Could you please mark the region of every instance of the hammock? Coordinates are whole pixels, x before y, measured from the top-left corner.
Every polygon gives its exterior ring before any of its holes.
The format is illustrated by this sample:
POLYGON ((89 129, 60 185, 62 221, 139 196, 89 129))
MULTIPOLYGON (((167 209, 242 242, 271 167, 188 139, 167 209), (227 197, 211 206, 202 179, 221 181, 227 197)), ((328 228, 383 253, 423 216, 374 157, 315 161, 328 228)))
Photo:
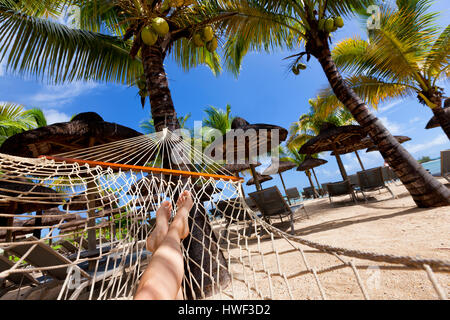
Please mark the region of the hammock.
MULTIPOLYGON (((263 219, 247 205, 241 186, 243 181, 225 170, 220 164, 205 156, 192 146, 192 141, 166 130, 165 131, 57 155, 33 159, 16 157, 0 154, 0 247, 4 252, 0 272, 0 294, 17 299, 132 299, 138 284, 151 256, 151 252, 146 251, 145 241, 154 226, 156 210, 164 200, 170 200, 175 211, 177 195, 189 189, 195 202, 189 218, 190 236, 182 242, 185 263, 185 274, 182 288, 185 299, 310 299, 437 298, 446 299, 446 292, 439 281, 439 276, 448 277, 450 262, 434 259, 390 255, 336 247, 311 241, 282 231, 263 219), (383 281, 383 273, 398 273, 424 290, 404 290, 405 295, 399 296, 402 284, 383 281), (58 208, 51 225, 43 223, 47 208, 58 208), (58 263, 48 263, 34 253, 43 250, 58 263), (41 231, 41 238, 32 236, 37 231, 41 231), (63 276, 54 270, 64 270, 63 276), (33 211, 26 211, 29 206, 33 211)), ((296 213, 295 219, 303 219, 303 214, 296 213)))

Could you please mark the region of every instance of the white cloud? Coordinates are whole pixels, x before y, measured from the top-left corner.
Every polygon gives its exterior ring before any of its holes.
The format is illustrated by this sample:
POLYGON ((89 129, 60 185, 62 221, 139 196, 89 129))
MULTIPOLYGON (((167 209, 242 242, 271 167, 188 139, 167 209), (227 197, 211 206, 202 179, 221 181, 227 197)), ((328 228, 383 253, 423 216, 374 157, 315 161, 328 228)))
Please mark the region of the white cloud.
POLYGON ((47 120, 47 124, 49 125, 54 123, 65 122, 66 122, 70 120, 70 116, 64 113, 54 109, 45 109, 47 110, 43 110, 45 116, 47 120))
POLYGON ((56 86, 45 86, 43 90, 25 99, 27 100, 27 105, 38 107, 46 107, 57 108, 65 105, 72 102, 78 96, 87 94, 94 89, 100 86, 99 84, 92 82, 77 82, 69 84, 56 86))
POLYGON ((419 117, 415 117, 409 120, 410 125, 411 124, 416 123, 422 120, 423 119, 419 117))
POLYGON ((390 121, 387 117, 380 117, 379 119, 383 124, 390 132, 392 134, 397 135, 402 133, 402 125, 398 123, 390 121))
POLYGON ((387 111, 402 103, 403 102, 404 102, 403 100, 400 100, 393 102, 383 106, 379 108, 378 109, 378 113, 382 113, 387 111))
POLYGON ((427 150, 435 146, 446 144, 449 142, 447 137, 445 134, 441 134, 434 139, 425 143, 411 145, 407 148, 410 153, 416 153, 427 150))

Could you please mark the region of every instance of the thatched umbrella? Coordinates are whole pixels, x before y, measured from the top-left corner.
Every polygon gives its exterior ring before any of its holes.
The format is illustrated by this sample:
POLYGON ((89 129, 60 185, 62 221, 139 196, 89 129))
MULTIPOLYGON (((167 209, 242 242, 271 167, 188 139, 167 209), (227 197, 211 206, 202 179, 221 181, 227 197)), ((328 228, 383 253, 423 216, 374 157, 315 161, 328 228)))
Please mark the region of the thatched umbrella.
MULTIPOLYGON (((34 236, 39 239, 41 234, 41 229, 36 227, 43 227, 47 226, 50 227, 55 225, 61 222, 61 220, 66 221, 72 221, 76 217, 72 214, 68 214, 65 212, 61 211, 57 208, 51 208, 53 209, 46 210, 42 212, 42 215, 36 215, 35 217, 27 219, 14 221, 12 227, 18 227, 29 228, 25 229, 14 230, 12 233, 13 237, 15 237, 33 233, 33 237, 34 236)), ((7 234, 6 230, 0 230, 0 239, 5 239, 7 234)))
MULTIPOLYGON (((312 171, 319 189, 320 189, 320 184, 315 173, 314 167, 315 168, 322 165, 327 163, 328 161, 323 159, 313 158, 312 156, 308 155, 302 163, 297 167, 297 171, 303 171, 310 170, 312 171)), ((315 190, 314 186, 312 185, 314 190, 315 190)), ((309 175, 308 178, 310 179, 309 175)), ((312 182, 311 180, 310 183, 312 182)))
POLYGON ((271 176, 263 175, 256 173, 256 175, 249 180, 247 181, 246 185, 248 186, 253 185, 257 185, 255 184, 259 183, 259 185, 264 182, 269 181, 274 179, 271 176), (255 178, 256 176, 256 180, 255 178))
MULTIPOLYGON (((287 161, 280 161, 276 164, 272 163, 262 174, 268 176, 275 174, 278 174, 281 180, 286 195, 287 195, 287 191, 282 174, 283 172, 288 171, 292 169, 297 166, 293 162, 287 161)), ((289 204, 291 204, 289 197, 287 197, 289 204)))
MULTIPOLYGON (((42 210, 45 210, 59 206, 64 203, 64 195, 63 195, 52 189, 35 183, 23 177, 8 177, 4 175, 0 183, 0 205, 1 211, 13 215, 35 212, 39 215, 42 214, 42 210)), ((14 217, 0 217, 0 226, 12 227, 14 223, 14 217)), ((7 230, 6 235, 6 240, 7 242, 11 241, 12 234, 12 230, 7 230)))
POLYGON ((71 198, 68 203, 64 204, 63 207, 64 210, 75 211, 84 211, 96 208, 113 208, 114 206, 119 204, 119 200, 116 195, 110 193, 103 195, 97 192, 95 194, 95 200, 93 201, 89 199, 85 192, 77 195, 71 198))
POLYGON ((96 112, 88 112, 79 114, 68 122, 58 123, 17 134, 7 139, 0 147, 0 153, 8 154, 23 157, 35 158, 44 155, 54 155, 85 148, 135 137, 142 135, 142 134, 130 128, 113 123, 105 122, 96 112))
MULTIPOLYGON (((406 136, 394 136, 394 138, 396 138, 399 143, 403 143, 411 140, 411 138, 406 136)), ((368 152, 378 151, 377 145, 374 145, 370 147, 365 151, 368 152)))
MULTIPOLYGON (((97 113, 91 112, 77 114, 70 122, 58 123, 28 131, 12 136, 5 141, 0 148, 0 153, 3 153, 17 156, 34 158, 43 155, 49 156, 86 148, 135 137, 142 135, 142 134, 130 128, 113 123, 105 122, 97 113)), ((95 239, 95 229, 88 235, 89 248, 94 250, 96 246, 95 239)), ((89 182, 87 188, 92 189, 96 187, 95 182, 89 182)), ((90 224, 95 225, 94 219, 90 219, 90 224)), ((136 163, 136 165, 143 165, 146 163, 136 163)), ((138 157, 138 155, 132 155, 129 157, 138 157)), ((91 264, 92 269, 95 264, 91 264)), ((130 162, 131 158, 126 160, 130 162)))
MULTIPOLYGON (((241 164, 227 164, 223 166, 223 169, 227 170, 228 172, 233 173, 236 177, 240 178, 240 172, 246 171, 247 170, 251 170, 251 166, 249 162, 247 160, 245 163, 241 164)), ((243 188, 242 184, 240 184, 241 191, 243 196, 245 197, 245 192, 243 188)), ((262 164, 258 161, 254 166, 255 168, 261 165, 262 164)))
MULTIPOLYGON (((438 119, 437 120, 436 116, 433 116, 429 121, 426 126, 425 129, 430 129, 435 128, 440 126, 438 119)), ((444 102, 444 112, 446 116, 446 117, 450 119, 450 98, 447 98, 444 102)))
POLYGON ((333 124, 325 122, 322 125, 319 135, 311 139, 302 146, 298 152, 301 154, 314 154, 327 151, 334 151, 334 152, 343 180, 347 180, 348 177, 340 156, 338 150, 359 142, 366 136, 366 134, 361 126, 354 125, 342 126, 338 127, 333 124))
MULTIPOLYGON (((256 156, 260 156, 263 151, 270 152, 275 146, 272 145, 275 140, 278 144, 286 140, 288 133, 286 129, 278 126, 266 124, 250 124, 244 119, 238 117, 233 120, 231 127, 232 130, 227 133, 221 139, 217 139, 204 151, 216 158, 218 154, 225 160, 233 159, 234 163, 246 159, 250 159, 256 156)), ((253 177, 256 177, 255 165, 249 162, 253 177)), ((262 190, 257 178, 255 182, 257 190, 262 190)))

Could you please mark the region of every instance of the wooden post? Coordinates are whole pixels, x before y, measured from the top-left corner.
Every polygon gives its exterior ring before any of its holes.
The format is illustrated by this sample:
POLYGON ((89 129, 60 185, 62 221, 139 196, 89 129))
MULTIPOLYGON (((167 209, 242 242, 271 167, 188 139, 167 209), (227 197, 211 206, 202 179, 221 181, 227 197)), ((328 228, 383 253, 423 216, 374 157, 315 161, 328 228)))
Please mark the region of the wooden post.
POLYGON ((285 191, 285 192, 289 205, 291 205, 291 203, 288 195, 287 194, 287 190, 282 176, 281 172, 277 173, 279 174, 283 187, 285 191))
POLYGON ((251 164, 250 163, 250 167, 255 183, 256 189, 259 191, 263 190, 262 189, 258 179, 257 178, 257 174, 255 168, 255 166, 251 164))
MULTIPOLYGON (((42 217, 43 211, 41 210, 37 210, 36 213, 35 223, 35 227, 41 227, 42 225, 42 217)), ((39 228, 33 230, 33 236, 37 238, 37 239, 41 239, 41 229, 39 228)))
POLYGON ((338 164, 341 175, 344 181, 348 179, 348 177, 345 168, 343 164, 340 156, 335 147, 334 150, 333 150, 338 164))
POLYGON ((355 154, 363 171, 365 170, 364 166, 361 160, 357 150, 356 149, 355 154))
MULTIPOLYGON (((314 168, 311 168, 312 171, 316 181, 319 191, 321 190, 321 186, 319 182, 315 173, 315 172, 314 168)), ((320 192, 319 193, 320 195, 320 192)))

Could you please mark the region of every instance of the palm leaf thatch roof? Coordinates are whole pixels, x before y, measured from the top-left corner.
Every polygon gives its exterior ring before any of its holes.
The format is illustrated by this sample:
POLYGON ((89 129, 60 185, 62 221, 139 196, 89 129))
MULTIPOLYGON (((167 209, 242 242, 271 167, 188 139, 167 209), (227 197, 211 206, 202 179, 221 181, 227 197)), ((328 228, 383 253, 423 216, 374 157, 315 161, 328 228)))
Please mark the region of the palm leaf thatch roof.
POLYGON ((293 162, 287 161, 279 161, 279 164, 273 163, 261 174, 268 176, 283 172, 288 171, 292 169, 297 166, 293 162))
MULTIPOLYGON (((411 140, 411 138, 406 136, 394 136, 394 138, 396 138, 399 143, 403 143, 411 140)), ((378 151, 377 145, 374 145, 370 147, 365 151, 368 152, 378 151)))
MULTIPOLYGON (((270 176, 264 175, 260 175, 262 174, 257 173, 256 178, 257 178, 259 183, 261 183, 272 180, 273 178, 270 176)), ((246 185, 250 186, 255 184, 255 179, 253 176, 251 179, 247 181, 246 185)))
POLYGON ((244 119, 238 117, 233 120, 231 128, 232 130, 222 136, 222 139, 217 139, 204 151, 214 157, 222 156, 222 160, 228 159, 232 159, 236 162, 256 156, 262 155, 263 151, 269 152, 276 147, 282 142, 286 140, 288 134, 287 130, 279 126, 267 124, 250 124, 244 119), (277 143, 277 145, 273 145, 273 141, 277 143))
POLYGON ((297 171, 304 171, 309 170, 327 163, 328 162, 327 160, 314 158, 310 156, 307 156, 303 162, 297 167, 297 171))
POLYGON ((19 177, 7 177, 3 176, 0 181, 0 205, 1 211, 11 214, 19 214, 28 213, 40 210, 47 210, 58 206, 64 203, 65 196, 52 189, 35 183, 25 178, 19 177))
POLYGON ((355 125, 340 126, 338 127, 333 124, 325 122, 322 126, 319 134, 306 142, 300 149, 298 152, 301 154, 313 154, 328 151, 333 151, 345 148, 358 143, 367 136, 364 130, 361 126, 355 125))
POLYGON ((68 122, 58 123, 17 134, 7 139, 0 147, 0 153, 24 157, 35 158, 44 155, 53 155, 121 140, 138 136, 142 134, 130 128, 113 123, 104 121, 97 113, 90 112, 81 113, 68 122))
MULTIPOLYGON (((250 166, 250 162, 246 161, 245 163, 241 164, 227 164, 223 166, 223 170, 224 169, 234 174, 251 169, 250 166)), ((261 164, 259 161, 254 164, 253 163, 251 164, 255 167, 261 166, 261 164)))

